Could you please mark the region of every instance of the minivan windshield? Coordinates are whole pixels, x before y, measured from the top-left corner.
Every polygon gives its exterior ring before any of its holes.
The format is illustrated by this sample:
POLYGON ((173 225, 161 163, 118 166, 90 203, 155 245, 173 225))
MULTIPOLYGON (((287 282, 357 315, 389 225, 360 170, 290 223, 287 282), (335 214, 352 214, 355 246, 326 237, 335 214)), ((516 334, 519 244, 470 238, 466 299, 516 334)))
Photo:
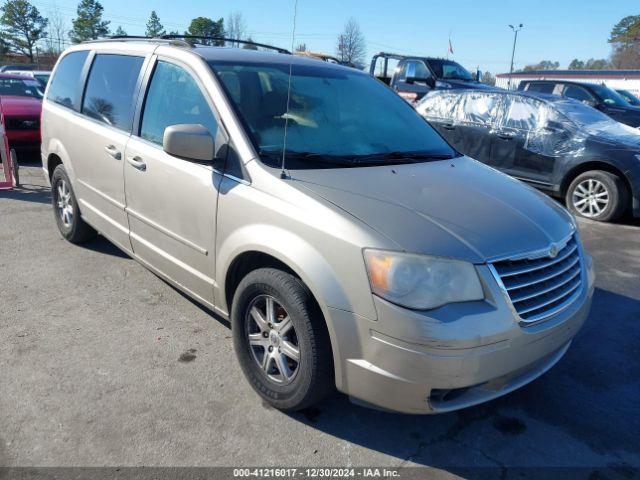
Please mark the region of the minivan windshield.
POLYGON ((472 74, 459 64, 453 61, 440 59, 429 59, 428 62, 436 77, 440 79, 460 80, 469 81, 474 81, 475 79, 472 74))
POLYGON ((262 161, 271 166, 280 167, 285 139, 285 123, 287 127, 286 140, 287 168, 336 168, 350 166, 408 163, 453 157, 459 155, 407 103, 380 82, 361 72, 345 68, 295 63, 291 67, 291 89, 288 114, 287 103, 290 65, 283 63, 246 63, 214 61, 210 63, 242 121, 249 132, 262 161))

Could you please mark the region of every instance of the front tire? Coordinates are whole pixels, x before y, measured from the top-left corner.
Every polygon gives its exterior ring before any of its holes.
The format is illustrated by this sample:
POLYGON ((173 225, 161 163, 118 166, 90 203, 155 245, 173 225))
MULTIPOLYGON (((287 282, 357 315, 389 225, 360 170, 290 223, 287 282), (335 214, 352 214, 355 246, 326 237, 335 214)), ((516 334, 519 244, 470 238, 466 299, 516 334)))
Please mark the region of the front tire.
POLYGON ((231 320, 235 351, 244 374, 252 387, 266 402, 283 411, 293 411, 305 408, 319 401, 333 391, 334 386, 332 357, 329 337, 324 320, 308 289, 297 277, 276 269, 265 268, 251 271, 239 284, 232 303, 231 320))
POLYGON ((624 212, 628 205, 628 191, 622 179, 617 175, 604 171, 595 170, 582 173, 571 182, 567 191, 565 200, 568 208, 576 215, 602 222, 608 222, 618 219, 624 212))
POLYGON ((54 170, 51 181, 52 189, 52 200, 54 213, 59 230, 63 237, 71 243, 78 244, 88 241, 96 236, 97 232, 81 218, 79 209, 72 186, 65 169, 63 165, 58 165, 54 170))

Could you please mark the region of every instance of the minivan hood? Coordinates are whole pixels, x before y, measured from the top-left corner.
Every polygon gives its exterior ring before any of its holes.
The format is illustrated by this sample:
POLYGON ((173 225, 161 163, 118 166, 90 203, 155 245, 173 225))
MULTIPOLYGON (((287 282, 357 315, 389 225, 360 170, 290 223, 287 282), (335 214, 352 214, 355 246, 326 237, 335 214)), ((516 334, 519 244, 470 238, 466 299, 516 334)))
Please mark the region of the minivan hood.
POLYGON ((416 164, 372 167, 317 170, 296 170, 291 172, 293 187, 309 190, 354 216, 394 242, 398 249, 418 253, 456 258, 478 263, 549 248, 551 243, 561 241, 570 235, 574 228, 570 215, 550 198, 512 178, 467 157, 460 157, 455 159, 416 164))

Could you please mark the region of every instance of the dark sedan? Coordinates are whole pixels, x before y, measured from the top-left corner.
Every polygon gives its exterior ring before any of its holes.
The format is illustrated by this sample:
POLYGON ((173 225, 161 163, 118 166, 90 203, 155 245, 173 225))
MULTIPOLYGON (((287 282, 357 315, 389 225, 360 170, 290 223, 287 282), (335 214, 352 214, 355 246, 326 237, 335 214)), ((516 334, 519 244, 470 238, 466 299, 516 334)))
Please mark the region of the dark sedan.
POLYGON ((602 84, 585 83, 562 80, 525 80, 520 83, 518 90, 536 93, 552 94, 576 100, 597 109, 617 121, 633 127, 640 127, 640 108, 632 105, 625 98, 615 91, 602 84))
POLYGON ((417 107, 418 112, 424 117, 460 152, 487 164, 556 196, 565 198, 568 208, 578 215, 601 221, 610 221, 621 216, 629 207, 640 218, 640 130, 622 124, 581 102, 556 96, 526 92, 435 91, 426 96, 417 107))

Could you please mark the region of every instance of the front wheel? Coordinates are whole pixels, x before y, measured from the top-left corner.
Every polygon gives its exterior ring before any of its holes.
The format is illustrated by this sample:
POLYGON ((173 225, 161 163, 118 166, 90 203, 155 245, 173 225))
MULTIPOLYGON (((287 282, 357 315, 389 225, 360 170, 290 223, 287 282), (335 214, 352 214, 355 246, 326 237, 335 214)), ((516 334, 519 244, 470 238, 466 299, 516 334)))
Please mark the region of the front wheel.
POLYGON ((606 222, 615 220, 623 214, 628 204, 628 192, 623 180, 618 176, 609 172, 593 170, 583 173, 572 181, 566 193, 566 205, 574 214, 597 221, 606 222))
POLYGON ((333 390, 333 365, 329 338, 325 323, 307 287, 297 278, 280 270, 265 268, 252 271, 240 283, 233 299, 231 319, 235 351, 243 371, 254 390, 272 406, 285 411, 295 411, 316 403, 333 390))

